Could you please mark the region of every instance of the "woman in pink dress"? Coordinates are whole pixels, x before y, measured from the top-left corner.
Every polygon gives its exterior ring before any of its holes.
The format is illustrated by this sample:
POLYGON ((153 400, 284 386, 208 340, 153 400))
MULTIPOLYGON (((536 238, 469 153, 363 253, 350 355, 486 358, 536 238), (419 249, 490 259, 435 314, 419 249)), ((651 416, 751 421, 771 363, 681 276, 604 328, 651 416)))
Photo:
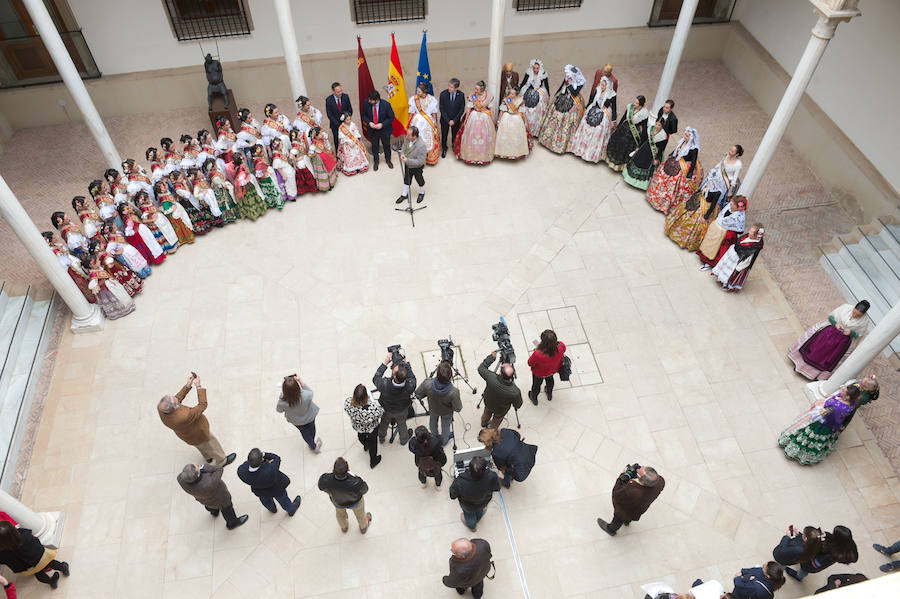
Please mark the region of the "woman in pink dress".
POLYGON ((568 151, 580 157, 589 162, 598 163, 606 158, 606 151, 608 142, 617 118, 616 95, 612 82, 604 76, 600 82, 598 91, 589 105, 569 144, 568 151))
POLYGON ((486 91, 486 86, 483 80, 475 84, 475 91, 467 99, 467 111, 463 118, 462 125, 454 142, 454 152, 457 158, 469 164, 481 165, 490 163, 494 157, 495 128, 490 106, 493 99, 492 95, 486 91))
POLYGON ((341 124, 338 129, 339 144, 337 153, 339 168, 344 175, 349 176, 367 171, 369 167, 368 155, 366 150, 360 141, 361 135, 357 127, 351 120, 350 113, 344 112, 341 117, 341 124))

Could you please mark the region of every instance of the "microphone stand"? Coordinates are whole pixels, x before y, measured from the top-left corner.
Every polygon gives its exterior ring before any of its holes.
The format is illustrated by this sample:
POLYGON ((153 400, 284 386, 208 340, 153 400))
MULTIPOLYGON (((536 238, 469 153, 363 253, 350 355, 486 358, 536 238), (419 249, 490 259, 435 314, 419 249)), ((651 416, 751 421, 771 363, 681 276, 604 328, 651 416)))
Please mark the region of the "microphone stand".
MULTIPOLYGON (((408 206, 404 208, 395 208, 396 211, 408 212, 411 218, 412 227, 415 228, 414 212, 420 210, 427 208, 425 205, 413 207, 411 197, 411 193, 407 193, 407 198, 408 206)), ((392 147, 397 152, 400 169, 403 180, 403 184, 406 185, 406 177, 407 167, 406 163, 399 157, 403 155, 402 149, 403 143, 402 140, 399 145, 392 147)))

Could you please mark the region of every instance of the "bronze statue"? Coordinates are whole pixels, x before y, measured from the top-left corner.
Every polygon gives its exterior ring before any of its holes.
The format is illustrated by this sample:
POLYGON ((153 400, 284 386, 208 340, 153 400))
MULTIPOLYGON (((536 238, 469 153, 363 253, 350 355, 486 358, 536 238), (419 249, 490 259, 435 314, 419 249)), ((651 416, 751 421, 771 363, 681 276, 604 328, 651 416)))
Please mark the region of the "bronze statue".
POLYGON ((205 65, 206 77, 208 81, 208 106, 209 111, 213 111, 213 98, 215 94, 221 94, 224 99, 225 105, 225 110, 229 110, 229 101, 226 87, 223 81, 223 76, 221 63, 217 60, 212 58, 211 54, 205 55, 205 65))

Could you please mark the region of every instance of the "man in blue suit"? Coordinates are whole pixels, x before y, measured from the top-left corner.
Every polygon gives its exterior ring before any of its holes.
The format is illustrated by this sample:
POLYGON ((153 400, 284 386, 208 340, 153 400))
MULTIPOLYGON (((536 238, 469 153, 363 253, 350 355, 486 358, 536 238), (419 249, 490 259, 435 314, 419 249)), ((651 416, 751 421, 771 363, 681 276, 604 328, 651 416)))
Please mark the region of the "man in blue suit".
POLYGON ((326 114, 329 120, 331 130, 333 135, 332 140, 333 146, 336 152, 338 146, 338 129, 341 123, 341 116, 343 112, 348 112, 352 117, 353 111, 349 96, 343 92, 341 84, 335 81, 332 85, 333 94, 327 97, 325 102, 326 110, 326 114))
POLYGON ((363 124, 367 127, 372 146, 372 153, 374 161, 374 170, 378 171, 379 161, 379 143, 383 149, 387 166, 392 169, 391 152, 390 143, 395 115, 390 104, 386 101, 382 100, 378 91, 374 90, 369 93, 366 104, 361 107, 361 117, 363 124))
POLYGON ((289 477, 280 471, 280 457, 272 453, 263 453, 259 448, 253 448, 249 453, 247 461, 238 467, 237 474, 239 479, 250 486, 252 492, 269 511, 273 513, 277 512, 275 501, 279 503, 289 516, 293 516, 299 507, 302 498, 298 495, 292 502, 289 498, 286 490, 290 482, 289 477))
POLYGON ((459 90, 460 82, 457 78, 451 78, 448 84, 448 88, 441 92, 439 99, 442 157, 446 157, 448 140, 452 149, 453 142, 460 128, 466 105, 465 95, 459 90))

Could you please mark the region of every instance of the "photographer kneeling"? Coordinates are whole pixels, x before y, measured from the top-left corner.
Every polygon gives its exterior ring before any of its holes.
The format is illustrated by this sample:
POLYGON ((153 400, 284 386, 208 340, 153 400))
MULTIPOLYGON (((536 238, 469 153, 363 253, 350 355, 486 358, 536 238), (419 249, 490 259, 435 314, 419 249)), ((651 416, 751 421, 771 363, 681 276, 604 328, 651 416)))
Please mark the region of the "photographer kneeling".
POLYGON ((454 411, 459 412, 463 409, 459 391, 452 383, 453 371, 451 363, 447 361, 441 361, 437 367, 434 378, 426 378, 415 391, 416 398, 428 397, 428 409, 430 417, 429 427, 432 434, 441 438, 442 445, 446 445, 452 436, 451 425, 454 411), (438 422, 440 418, 440 434, 438 430, 438 422))
POLYGON ((638 521, 665 488, 665 480, 651 467, 644 467, 634 464, 626 467, 617 479, 612 492, 612 501, 614 509, 614 516, 609 524, 601 518, 597 518, 598 525, 611 536, 615 536, 618 530, 623 524, 628 525, 631 521, 638 521))
POLYGON ((413 431, 407 428, 406 422, 412 402, 412 395, 416 387, 416 379, 408 362, 404 361, 394 366, 392 370, 392 375, 389 380, 383 376, 387 368, 392 362, 392 355, 388 354, 383 363, 378 368, 372 382, 380 393, 379 401, 384 411, 378 430, 379 443, 384 443, 391 419, 395 419, 399 434, 400 443, 406 445, 413 431))
POLYGON ((518 410, 523 404, 521 392, 514 381, 515 373, 513 365, 509 363, 501 364, 499 373, 492 372, 489 368, 496 359, 498 353, 496 349, 485 358, 478 368, 479 375, 487 382, 483 395, 485 407, 481 420, 481 427, 498 428, 511 406, 518 410))
POLYGON ((478 435, 478 439, 487 449, 491 450, 491 456, 497 469, 504 474, 502 483, 504 487, 509 488, 512 481, 522 482, 527 478, 535 464, 537 447, 526 443, 518 432, 511 429, 499 429, 483 428, 478 435))

